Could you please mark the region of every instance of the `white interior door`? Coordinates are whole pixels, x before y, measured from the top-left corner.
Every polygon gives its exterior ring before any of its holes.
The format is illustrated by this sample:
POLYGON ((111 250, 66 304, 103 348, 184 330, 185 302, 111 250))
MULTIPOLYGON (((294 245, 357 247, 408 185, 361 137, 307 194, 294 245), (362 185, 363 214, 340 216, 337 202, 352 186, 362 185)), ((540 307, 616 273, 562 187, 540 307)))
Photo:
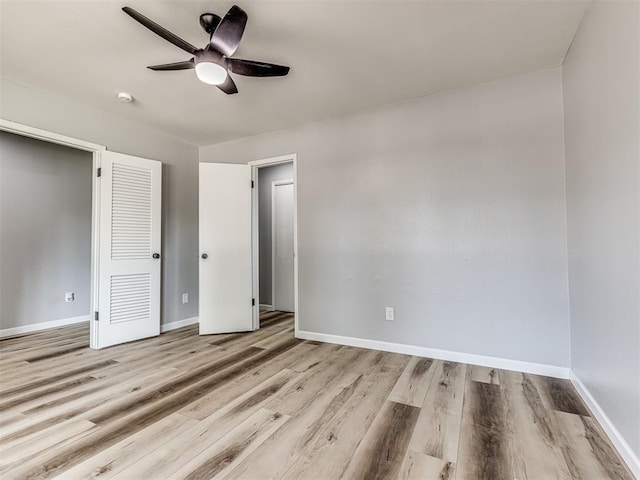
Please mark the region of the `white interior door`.
POLYGON ((162 167, 160 162, 106 151, 102 155, 100 168, 99 221, 99 237, 98 310, 91 324, 91 348, 101 348, 160 334, 161 239, 161 184, 162 167))
POLYGON ((273 274, 272 284, 273 288, 273 302, 275 310, 294 312, 294 213, 293 209, 294 199, 294 188, 292 180, 273 182, 272 191, 272 234, 273 264, 272 268, 273 274))
POLYGON ((200 163, 199 180, 199 227, 200 257, 199 280, 199 314, 200 334, 238 332, 254 330, 252 317, 254 306, 252 291, 251 196, 251 167, 247 165, 200 163))

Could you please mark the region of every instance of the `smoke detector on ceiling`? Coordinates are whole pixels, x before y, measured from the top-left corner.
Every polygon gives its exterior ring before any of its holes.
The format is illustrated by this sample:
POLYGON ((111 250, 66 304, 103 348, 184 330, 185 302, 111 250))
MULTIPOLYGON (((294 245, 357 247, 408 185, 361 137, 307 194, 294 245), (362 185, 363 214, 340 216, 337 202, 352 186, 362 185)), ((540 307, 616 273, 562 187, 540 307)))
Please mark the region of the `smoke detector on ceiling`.
POLYGON ((131 103, 133 100, 133 96, 130 94, 125 92, 122 92, 118 93, 117 97, 121 102, 126 103, 131 103))

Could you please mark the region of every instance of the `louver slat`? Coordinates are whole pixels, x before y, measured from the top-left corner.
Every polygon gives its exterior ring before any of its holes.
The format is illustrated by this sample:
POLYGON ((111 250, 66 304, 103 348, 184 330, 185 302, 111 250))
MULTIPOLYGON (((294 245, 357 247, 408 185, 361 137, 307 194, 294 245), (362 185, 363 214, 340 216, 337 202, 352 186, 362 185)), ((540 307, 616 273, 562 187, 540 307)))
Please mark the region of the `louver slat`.
POLYGON ((118 163, 114 163, 112 173, 112 214, 111 237, 111 259, 116 260, 125 260, 148 259, 151 255, 152 174, 151 170, 118 163))
POLYGON ((110 305, 111 309, 110 322, 117 323, 140 320, 149 318, 151 311, 151 279, 148 273, 138 274, 117 275, 111 277, 110 294, 110 305))

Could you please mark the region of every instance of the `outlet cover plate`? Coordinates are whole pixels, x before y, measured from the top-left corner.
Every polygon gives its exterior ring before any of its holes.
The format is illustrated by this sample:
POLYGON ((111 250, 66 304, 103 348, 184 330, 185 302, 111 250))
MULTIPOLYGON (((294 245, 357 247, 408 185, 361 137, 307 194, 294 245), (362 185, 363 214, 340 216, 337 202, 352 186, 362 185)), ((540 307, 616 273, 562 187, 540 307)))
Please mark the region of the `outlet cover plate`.
POLYGON ((385 319, 388 321, 394 321, 394 307, 386 307, 385 310, 385 319))

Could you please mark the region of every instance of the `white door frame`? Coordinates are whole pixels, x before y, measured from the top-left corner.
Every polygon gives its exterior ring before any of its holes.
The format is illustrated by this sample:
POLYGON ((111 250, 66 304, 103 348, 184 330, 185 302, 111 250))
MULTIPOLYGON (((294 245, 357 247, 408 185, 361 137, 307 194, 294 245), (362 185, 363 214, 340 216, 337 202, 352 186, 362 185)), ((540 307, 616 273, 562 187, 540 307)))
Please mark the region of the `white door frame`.
MULTIPOLYGON (((254 295, 259 299, 259 238, 258 217, 259 213, 258 208, 258 169, 284 163, 292 163, 293 167, 293 178, 294 198, 293 202, 294 242, 294 331, 296 338, 298 333, 299 318, 298 279, 298 249, 297 194, 297 154, 293 153, 291 154, 248 162, 252 168, 251 177, 254 185, 252 203, 252 217, 253 273, 253 287, 254 295)), ((255 308, 253 314, 253 329, 259 329, 259 308, 255 308)))
MULTIPOLYGON (((97 176, 97 170, 101 165, 102 152, 106 150, 105 146, 92 143, 7 120, 0 118, 0 130, 52 143, 74 148, 92 153, 92 222, 91 245, 91 274, 90 297, 90 319, 92 319, 98 303, 99 248, 99 234, 100 183, 97 176)), ((94 328, 94 322, 90 321, 90 348, 97 348, 97 328, 94 328)))
MULTIPOLYGON (((275 210, 274 208, 275 202, 275 187, 279 186, 293 184, 295 190, 295 183, 293 179, 285 179, 279 180, 272 181, 271 202, 272 207, 271 230, 271 237, 272 247, 271 251, 272 265, 271 271, 272 291, 271 302, 275 310, 275 290, 276 292, 275 269, 276 248, 275 244, 276 234, 275 210)), ((294 253, 294 263, 296 257, 294 253)), ((294 232, 295 230, 295 223, 294 225, 294 232)))

